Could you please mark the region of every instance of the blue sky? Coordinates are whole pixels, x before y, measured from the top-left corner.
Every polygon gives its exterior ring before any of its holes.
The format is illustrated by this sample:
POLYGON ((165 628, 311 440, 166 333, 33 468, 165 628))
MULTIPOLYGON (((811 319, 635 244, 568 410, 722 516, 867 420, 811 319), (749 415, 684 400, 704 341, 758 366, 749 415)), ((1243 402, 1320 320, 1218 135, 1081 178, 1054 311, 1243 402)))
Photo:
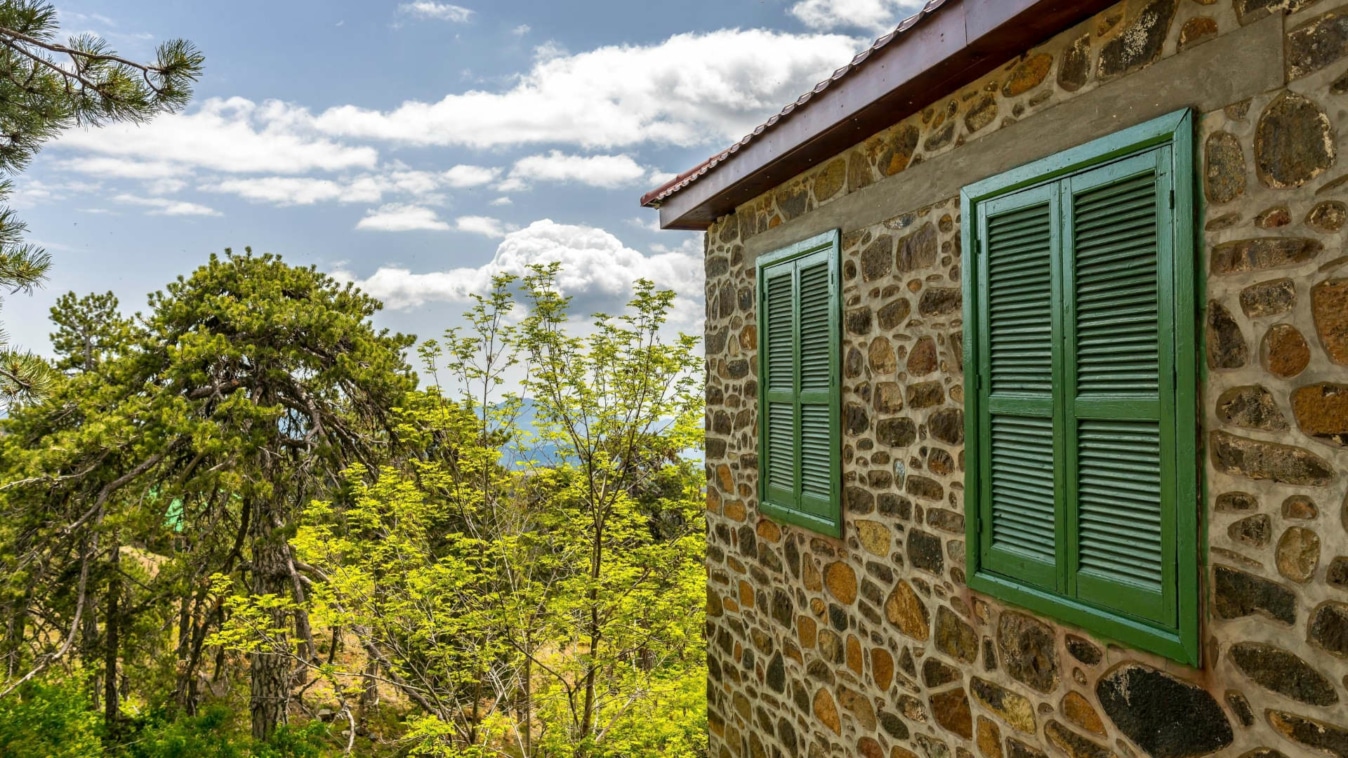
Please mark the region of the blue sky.
POLYGON ((12 203, 55 261, 47 286, 32 296, 5 297, 1 316, 16 345, 47 352, 48 310, 60 293, 113 290, 128 311, 144 308, 145 296, 227 247, 250 246, 354 281, 387 303, 379 325, 429 338, 457 321, 466 299, 497 271, 518 271, 531 262, 561 260, 564 289, 583 311, 616 308, 641 276, 681 294, 676 326, 696 331, 702 307, 700 240, 696 234, 656 231, 656 214, 637 205, 640 194, 719 150, 850 59, 853 53, 916 9, 908 0, 682 0, 678 2, 489 0, 302 0, 222 2, 59 0, 63 31, 100 33, 123 55, 147 60, 162 39, 185 36, 204 50, 207 70, 187 111, 144 125, 72 131, 49 145, 17 181, 12 203))

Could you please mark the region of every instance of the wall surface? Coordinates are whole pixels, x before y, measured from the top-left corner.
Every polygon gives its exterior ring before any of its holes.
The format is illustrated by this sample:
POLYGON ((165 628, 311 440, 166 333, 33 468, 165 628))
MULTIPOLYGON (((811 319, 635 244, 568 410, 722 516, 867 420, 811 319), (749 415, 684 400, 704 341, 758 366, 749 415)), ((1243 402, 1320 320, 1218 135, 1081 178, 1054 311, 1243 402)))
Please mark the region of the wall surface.
POLYGON ((1348 256, 1342 249, 1348 210, 1348 17, 1348 2, 1329 0, 1128 0, 1034 49, 915 115, 718 220, 706 237, 709 689, 712 756, 1006 757, 1044 756, 1348 756, 1348 256), (1205 245, 1202 257, 1206 376, 1200 389, 1204 494, 1196 507, 1205 534, 1203 666, 1197 670, 1116 645, 970 591, 965 585, 961 250, 958 197, 959 186, 1182 107, 1196 109, 1205 245), (832 228, 842 228, 844 272, 843 541, 762 519, 757 511, 755 256, 832 228))

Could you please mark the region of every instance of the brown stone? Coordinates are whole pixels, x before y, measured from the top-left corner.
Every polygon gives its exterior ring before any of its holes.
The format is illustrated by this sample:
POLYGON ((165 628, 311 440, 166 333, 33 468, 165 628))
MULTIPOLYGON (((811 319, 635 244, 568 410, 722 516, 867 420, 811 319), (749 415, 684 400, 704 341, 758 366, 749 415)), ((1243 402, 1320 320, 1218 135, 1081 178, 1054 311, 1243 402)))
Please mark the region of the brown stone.
POLYGON ((1129 26, 1119 35, 1105 44, 1101 51, 1099 65, 1099 76, 1103 79, 1139 69, 1155 61, 1160 55, 1176 11, 1177 0, 1154 0, 1142 9, 1129 26))
POLYGON ((944 572, 943 545, 940 537, 913 528, 908 534, 907 547, 908 558, 913 567, 939 575, 944 572))
POLYGON ((846 665, 856 676, 861 677, 864 671, 864 654, 858 638, 854 635, 849 635, 846 641, 846 665))
POLYGON ((971 709, 965 691, 961 689, 955 689, 947 692, 935 694, 930 697, 930 702, 934 719, 943 728, 966 739, 971 739, 973 735, 973 725, 971 709))
POLYGON ((1038 86, 1044 81, 1052 67, 1053 57, 1045 53, 1040 53, 1023 60, 1014 67, 1008 79, 1003 86, 1002 92, 1005 97, 1015 97, 1025 93, 1038 86))
POLYGON ((1338 201, 1325 201, 1314 206, 1307 214, 1305 223, 1314 230, 1325 233, 1338 233, 1348 221, 1348 205, 1338 201))
POLYGON ((1339 697, 1332 683, 1307 662, 1290 652, 1267 644, 1251 642, 1244 642, 1234 645, 1229 652, 1229 656, 1236 668, 1264 688, 1309 705, 1326 706, 1339 702, 1339 697))
POLYGON ((1339 365, 1348 365, 1348 278, 1322 281, 1311 289, 1311 302, 1315 325, 1321 344, 1330 360, 1339 365))
POLYGON ((1320 549, 1320 538, 1314 531, 1301 527, 1291 527, 1285 531, 1279 540, 1276 551, 1276 562, 1280 574, 1289 580, 1304 583, 1312 578, 1319 563, 1320 549))
POLYGON ((919 300, 918 312, 924 316, 940 316, 959 312, 962 307, 962 290, 958 288, 929 287, 924 290, 919 300))
POLYGON ((1293 495, 1284 500, 1281 509, 1283 518, 1291 520, 1312 520, 1318 517, 1318 509, 1313 500, 1303 495, 1293 495))
POLYGON ((1285 91, 1268 106, 1260 117, 1255 134, 1255 159, 1257 174, 1266 186, 1276 189, 1300 186, 1328 170, 1335 162, 1336 152, 1334 131, 1329 118, 1318 104, 1299 94, 1285 91))
POLYGON ((995 683, 973 676, 970 685, 970 690, 974 698, 983 706, 997 715, 1013 728, 1023 733, 1034 734, 1036 727, 1036 719, 1033 705, 1029 699, 995 683))
POLYGON ((1308 366, 1311 356, 1309 346, 1300 331, 1290 324, 1279 324, 1270 328, 1262 341, 1261 352, 1265 367, 1276 376, 1283 378, 1291 378, 1301 373, 1308 366))
POLYGON ((907 168, 916 150, 920 136, 919 128, 912 124, 902 124, 885 135, 877 162, 878 167, 883 175, 887 177, 900 173, 907 168))
POLYGON ((1208 364, 1211 369, 1231 369, 1244 367, 1248 359, 1248 348, 1246 339, 1239 325, 1227 309, 1221 304, 1215 301, 1209 301, 1206 336, 1208 364))
POLYGON ((1286 278, 1254 284, 1247 287, 1240 293, 1240 301, 1243 312, 1250 318, 1282 314, 1291 311, 1296 301, 1296 289, 1292 280, 1286 278))
POLYGON ((1319 383, 1298 388, 1292 395, 1291 399, 1293 411, 1302 432, 1321 441, 1342 446, 1348 446, 1348 384, 1319 383))
POLYGON ((1263 238, 1242 240, 1221 244, 1214 247, 1211 256, 1210 271, 1215 274, 1223 275, 1256 271, 1298 265, 1311 260, 1323 250, 1323 245, 1316 240, 1286 237, 1282 238, 1263 238))
POLYGON ((1050 720, 1045 726, 1045 735, 1051 743, 1065 754, 1069 758, 1115 758, 1115 754, 1107 748, 1099 745, 1086 738, 1079 735, 1055 721, 1050 720))
POLYGON ((863 281, 867 282, 874 281, 889 275, 892 271, 893 259, 893 238, 888 235, 881 235, 867 246, 860 255, 861 272, 863 281))
POLYGON ((923 144, 923 148, 930 153, 941 150, 953 143, 957 130, 957 123, 954 121, 949 121, 939 128, 934 128, 923 144))
POLYGON ((1214 465, 1220 471, 1257 480, 1269 480, 1297 486, 1323 486, 1333 481, 1336 475, 1332 466, 1320 457, 1300 448, 1239 437, 1225 432, 1213 431, 1210 438, 1211 457, 1214 465))
POLYGON ((1060 704, 1060 710, 1063 716, 1072 723, 1088 731, 1103 737, 1107 735, 1102 719, 1086 698, 1075 691, 1069 691, 1063 698, 1060 704))
POLYGON ((1218 131, 1209 136, 1205 146, 1206 179, 1204 188, 1208 201, 1215 204, 1227 203, 1243 195, 1246 189, 1246 180, 1247 170, 1244 153, 1239 139, 1234 135, 1227 132, 1218 131))
POLYGON ((1006 747, 1007 749, 1006 758, 1048 758, 1046 753, 1023 742, 1012 737, 1008 737, 1006 741, 1006 747))
POLYGON ((820 202, 830 199, 842 189, 846 182, 847 166, 845 161, 840 158, 831 162, 815 176, 813 190, 816 201, 820 202))
POLYGON ((893 376, 897 371, 898 366, 896 356, 890 340, 886 337, 877 337, 871 341, 868 351, 868 361, 872 372, 883 377, 893 376))
POLYGON ((938 380, 908 385, 906 403, 911 409, 920 410, 935 407, 941 405, 945 402, 944 388, 942 382, 938 380))
POLYGON ((883 747, 874 739, 867 737, 862 737, 858 742, 857 749, 859 755, 863 758, 884 758, 884 754, 883 747))
POLYGON ((811 648, 815 647, 817 639, 817 624, 812 618, 802 615, 797 617, 797 637, 803 647, 811 648))
POLYGON ((996 120, 998 113, 998 106, 996 97, 992 94, 984 93, 974 101, 965 117, 966 132, 972 134, 991 124, 996 120))
POLYGON ((802 215, 809 209, 810 201, 809 195, 804 185, 792 184, 777 190, 775 194, 775 202, 782 218, 789 221, 802 215))
POLYGON ((841 722, 836 702, 831 694, 824 688, 820 688, 816 693, 813 700, 813 711, 817 720, 837 735, 841 735, 841 722))
POLYGON ((899 327, 907 319, 911 312, 911 304, 907 299, 901 298, 880 308, 876 315, 879 326, 882 330, 889 331, 899 327))
POLYGON ((985 717, 980 716, 977 721, 976 742, 980 755, 984 758, 1003 758, 1000 731, 995 722, 985 717))
POLYGON ((1059 680, 1057 652, 1053 633, 1050 627, 1028 615, 1005 610, 998 621, 997 642, 1003 665, 1009 675, 1036 690, 1045 693, 1051 692, 1057 685, 1059 680))
POLYGON ((879 557, 887 557, 890 551, 891 541, 891 534, 889 529, 886 525, 879 522, 866 520, 855 521, 855 526, 861 546, 869 553, 879 557))
POLYGON ((1200 16, 1191 19, 1182 26, 1178 44, 1179 50, 1183 51, 1194 44, 1216 36, 1218 32, 1218 26, 1216 21, 1210 17, 1200 16))
POLYGON ((1236 491, 1218 495, 1215 501, 1215 510, 1219 513, 1237 513, 1258 510, 1259 506, 1258 498, 1249 493, 1236 491))
POLYGON ((1208 231, 1219 231, 1235 227, 1240 223, 1243 217, 1239 212, 1220 215, 1208 221, 1203 228, 1208 231))
POLYGON ((906 636, 919 641, 926 641, 930 638, 929 614, 925 605, 907 581, 900 581, 888 597, 884 607, 887 620, 906 636))
POLYGON ((1324 14, 1305 23, 1288 33, 1286 41, 1286 68, 1289 81, 1321 69, 1348 55, 1348 14, 1338 11, 1324 14))
POLYGON ((882 648, 873 648, 870 652, 871 673, 873 682, 881 692, 887 691, 892 683, 894 674, 894 661, 892 655, 886 650, 882 648))
POLYGON ((973 663, 978 659, 978 638, 973 628, 963 621, 949 608, 943 605, 938 607, 935 632, 936 649, 943 653, 966 663, 973 663))
POLYGON ((960 670, 934 657, 929 657, 922 665, 922 680, 924 685, 930 689, 939 688, 952 682, 960 681, 962 677, 960 670))
POLYGON ((1331 562, 1327 570, 1326 577, 1326 582, 1332 587, 1339 589, 1348 590, 1348 556, 1336 556, 1331 562))
POLYGON ((873 396, 875 410, 880 413, 890 414, 902 411, 904 407, 903 392, 902 387, 894 382, 880 382, 874 387, 873 396))
POLYGON ((1348 730, 1342 726, 1328 723, 1285 712, 1270 710, 1268 714, 1268 721, 1275 731, 1288 739, 1314 751, 1316 755, 1327 755, 1342 758, 1348 755, 1348 730))
POLYGON ((1285 207, 1275 207, 1267 209, 1256 216, 1255 221, 1255 225, 1260 228, 1265 230, 1274 229, 1286 226, 1292 222, 1290 210, 1285 207))
POLYGON ((1087 82, 1091 65, 1091 35, 1086 34, 1076 40, 1062 52, 1058 73, 1058 82, 1060 87, 1067 92, 1074 92, 1081 88, 1087 82))
POLYGON ((1288 423, 1279 409, 1271 392, 1262 386, 1237 386, 1224 391, 1216 400, 1216 414, 1222 422, 1243 428, 1267 431, 1280 431, 1288 428, 1288 423))
POLYGON ((1314 645, 1340 658, 1348 658, 1348 604, 1329 602, 1321 605, 1313 612, 1309 624, 1309 638, 1314 645))
POLYGON ((906 447, 912 444, 916 439, 916 426, 912 419, 905 417, 882 419, 876 425, 876 441, 880 444, 892 447, 906 447))
POLYGON ((1318 1, 1319 0, 1235 0, 1234 4, 1239 22, 1243 25, 1251 23, 1276 12, 1294 13, 1318 1))
POLYGON ((924 337, 919 339, 910 352, 907 361, 907 371, 911 377, 921 377, 931 373, 938 368, 938 355, 935 340, 930 337, 924 337))
POLYGON ((961 445, 964 440, 964 418, 963 409, 944 409, 932 414, 927 426, 932 438, 950 445, 961 445))
POLYGON ((830 563, 825 567, 824 576, 825 586, 832 595, 844 604, 851 605, 857 598, 857 580, 855 572, 850 565, 840 561, 830 563))
POLYGON ((1258 548, 1268 545, 1271 539, 1272 526, 1270 517, 1266 514, 1257 514, 1235 522, 1228 527, 1228 536, 1234 541, 1258 548))

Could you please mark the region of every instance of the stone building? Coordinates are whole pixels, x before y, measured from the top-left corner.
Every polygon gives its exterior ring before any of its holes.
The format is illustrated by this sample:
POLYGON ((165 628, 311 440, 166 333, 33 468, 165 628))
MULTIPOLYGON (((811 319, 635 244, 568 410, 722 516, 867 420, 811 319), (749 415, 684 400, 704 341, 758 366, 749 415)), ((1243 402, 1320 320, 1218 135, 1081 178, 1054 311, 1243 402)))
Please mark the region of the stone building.
POLYGON ((712 756, 1016 757, 1037 756, 1348 756, 1348 252, 1348 3, 1343 0, 938 0, 729 150, 643 198, 668 228, 705 230, 706 306, 709 715, 712 756))

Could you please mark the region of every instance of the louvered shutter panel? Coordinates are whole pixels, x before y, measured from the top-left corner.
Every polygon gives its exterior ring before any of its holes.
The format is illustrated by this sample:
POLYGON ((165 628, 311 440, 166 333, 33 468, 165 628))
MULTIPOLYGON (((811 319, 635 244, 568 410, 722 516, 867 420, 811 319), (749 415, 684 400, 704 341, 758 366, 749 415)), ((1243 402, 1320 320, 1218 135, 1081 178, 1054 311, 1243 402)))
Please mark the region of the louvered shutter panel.
POLYGON ((794 503, 797 484, 796 467, 796 339, 794 266, 789 263, 764 270, 763 324, 766 376, 762 378, 764 385, 766 428, 763 436, 766 449, 761 453, 765 456, 766 492, 768 499, 783 504, 794 503))
POLYGON ((980 292, 982 321, 979 436, 982 488, 980 545, 984 567, 1048 589, 1057 589, 1056 442, 1054 410, 1055 256, 1057 239, 1056 188, 1042 187, 988 202, 980 208, 980 279, 987 284, 980 292))
POLYGON ((1067 491, 1069 528, 1068 579, 1078 600, 1169 626, 1176 620, 1173 530, 1174 446, 1168 423, 1163 423, 1162 396, 1173 397, 1169 269, 1170 189, 1164 168, 1169 162, 1168 149, 1160 149, 1070 178, 1066 185, 1069 313, 1065 343, 1067 447, 1067 491))
POLYGON ((806 513, 826 519, 835 508, 834 483, 839 480, 836 431, 838 408, 833 399, 833 389, 836 384, 833 367, 836 363, 837 345, 834 335, 837 328, 836 301, 830 277, 830 255, 826 252, 803 258, 798 263, 799 299, 799 396, 800 459, 798 469, 801 479, 799 506, 806 513))

